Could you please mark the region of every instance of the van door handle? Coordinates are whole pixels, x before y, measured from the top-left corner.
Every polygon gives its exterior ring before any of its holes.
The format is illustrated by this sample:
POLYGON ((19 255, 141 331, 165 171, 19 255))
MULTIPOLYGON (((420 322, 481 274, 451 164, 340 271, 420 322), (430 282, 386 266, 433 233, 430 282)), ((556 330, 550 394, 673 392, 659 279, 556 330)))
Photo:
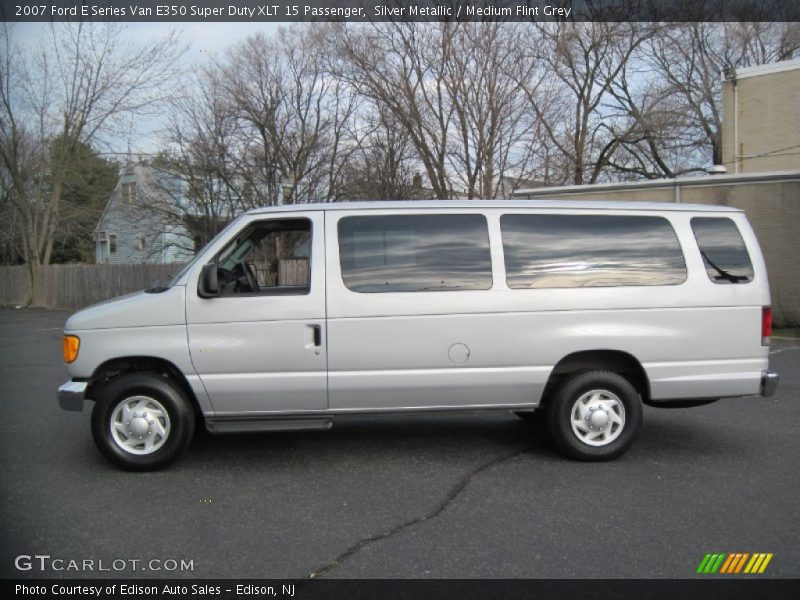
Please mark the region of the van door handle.
POLYGON ((321 346, 321 325, 312 325, 313 333, 313 340, 314 346, 319 347, 321 346))

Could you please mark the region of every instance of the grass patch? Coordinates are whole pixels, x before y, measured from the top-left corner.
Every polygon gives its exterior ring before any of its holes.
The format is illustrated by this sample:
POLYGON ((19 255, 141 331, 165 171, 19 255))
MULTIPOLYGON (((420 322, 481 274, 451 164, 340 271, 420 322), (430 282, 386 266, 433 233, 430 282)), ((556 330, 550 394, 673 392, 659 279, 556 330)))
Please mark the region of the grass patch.
POLYGON ((800 327, 796 327, 792 328, 777 328, 773 330, 773 337, 800 338, 800 327))

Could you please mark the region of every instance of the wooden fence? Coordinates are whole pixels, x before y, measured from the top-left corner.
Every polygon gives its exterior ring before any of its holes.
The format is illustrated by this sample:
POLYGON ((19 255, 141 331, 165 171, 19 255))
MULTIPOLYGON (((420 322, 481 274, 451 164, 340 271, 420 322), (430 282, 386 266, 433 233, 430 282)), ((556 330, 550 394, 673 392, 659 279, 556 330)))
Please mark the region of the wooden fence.
POLYGON ((166 281, 181 268, 182 264, 157 265, 144 264, 140 265, 53 265, 39 268, 32 286, 27 266, 0 267, 0 306, 33 306, 57 309, 75 310, 117 296, 144 289, 159 280, 166 281))
POLYGON ((279 286, 303 286, 308 285, 309 269, 309 259, 281 259, 278 264, 277 282, 279 286))

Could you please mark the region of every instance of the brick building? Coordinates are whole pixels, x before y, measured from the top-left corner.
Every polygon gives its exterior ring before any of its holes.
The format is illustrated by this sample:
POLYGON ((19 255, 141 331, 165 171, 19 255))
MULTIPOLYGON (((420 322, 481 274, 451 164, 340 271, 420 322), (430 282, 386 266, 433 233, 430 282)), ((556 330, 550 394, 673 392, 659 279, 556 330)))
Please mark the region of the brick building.
POLYGON ((722 107, 724 115, 722 129, 722 161, 730 174, 791 170, 800 168, 800 59, 728 71, 722 83, 722 107))

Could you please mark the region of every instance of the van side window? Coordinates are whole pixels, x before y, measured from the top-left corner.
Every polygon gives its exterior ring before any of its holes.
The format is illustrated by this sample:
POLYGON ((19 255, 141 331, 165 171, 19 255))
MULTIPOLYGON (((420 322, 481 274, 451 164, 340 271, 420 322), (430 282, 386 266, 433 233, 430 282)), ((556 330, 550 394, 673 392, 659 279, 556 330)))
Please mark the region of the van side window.
POLYGON ((222 295, 251 294, 255 293, 272 294, 305 294, 309 292, 309 271, 311 240, 311 224, 308 219, 292 219, 268 220, 254 223, 242 231, 217 257, 218 273, 222 295))
POLYGON ((471 290, 486 290, 492 287, 492 270, 487 222, 484 216, 468 214, 450 214, 446 215, 399 215, 343 217, 338 224, 340 260, 344 284, 352 291, 366 293, 471 290))
POLYGON ((730 218, 704 217, 691 218, 691 225, 702 256, 708 277, 716 284, 728 284, 747 283, 753 280, 754 273, 750 257, 740 233, 735 223, 730 218))
POLYGON ((686 266, 678 239, 670 223, 662 217, 640 216, 584 215, 519 214, 501 216, 501 225, 508 286, 514 289, 677 285, 686 280, 686 266))

